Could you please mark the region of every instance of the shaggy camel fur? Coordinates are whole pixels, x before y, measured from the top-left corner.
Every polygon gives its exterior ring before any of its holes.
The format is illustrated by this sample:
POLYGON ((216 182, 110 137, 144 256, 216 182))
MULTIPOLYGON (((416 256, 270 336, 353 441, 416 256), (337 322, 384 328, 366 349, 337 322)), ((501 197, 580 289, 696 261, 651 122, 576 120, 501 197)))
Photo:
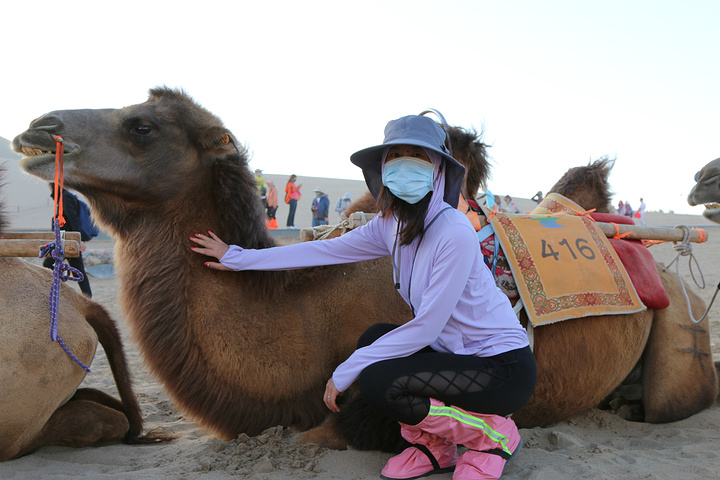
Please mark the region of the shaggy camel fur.
MULTIPOLYGON (((52 445, 82 447, 122 439, 128 443, 146 443, 152 439, 141 436, 143 422, 139 405, 133 393, 120 335, 113 320, 102 306, 87 299, 69 286, 61 284, 58 332, 70 350, 86 365, 91 365, 99 340, 105 350, 122 402, 96 389, 78 388, 86 372, 69 357, 58 344, 50 341, 48 296, 52 280, 52 271, 16 258, 0 258, 0 391, 0 462, 26 454, 41 446, 52 445)), ((0 213, 0 238, 5 218, 0 213)))
MULTIPOLYGON (((48 180, 53 176, 53 134, 64 136, 66 185, 86 195, 100 224, 116 237, 116 266, 119 273, 121 304, 148 364, 181 409, 221 437, 229 440, 241 432, 254 434, 277 424, 309 428, 329 415, 321 397, 333 369, 353 351, 357 338, 369 325, 382 321, 406 322, 411 311, 394 291, 389 259, 345 265, 276 272, 224 272, 204 268, 202 258, 190 252, 190 235, 211 229, 226 241, 248 248, 267 248, 274 244, 267 228, 246 153, 221 121, 180 91, 155 87, 145 103, 119 109, 54 111, 32 122, 29 129, 13 140, 13 149, 26 155, 20 166, 30 173, 48 180)), ((547 424, 592 407, 620 383, 641 357, 656 312, 648 311, 634 315, 598 317, 581 322, 564 322, 536 330, 536 346, 539 376, 535 397, 518 415, 518 423, 525 426, 547 424)), ((711 362, 707 370, 703 348, 709 348, 708 331, 692 333, 676 325, 672 346, 697 347, 672 367, 661 372, 674 380, 673 388, 659 391, 658 420, 666 421, 685 417, 710 405, 715 400, 715 373, 711 362)), ((667 310, 669 319, 686 317, 680 308, 667 310)))
POLYGON ((705 165, 695 176, 696 184, 692 189, 688 197, 688 203, 693 206, 704 204, 705 208, 703 215, 710 220, 716 223, 720 223, 720 157, 705 165))

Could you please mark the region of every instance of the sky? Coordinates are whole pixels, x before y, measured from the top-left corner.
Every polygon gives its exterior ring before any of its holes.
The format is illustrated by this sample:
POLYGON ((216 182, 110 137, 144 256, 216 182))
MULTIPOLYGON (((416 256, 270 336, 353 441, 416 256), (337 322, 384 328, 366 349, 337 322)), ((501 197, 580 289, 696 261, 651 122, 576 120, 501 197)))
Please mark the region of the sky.
POLYGON ((449 124, 483 131, 494 164, 488 187, 497 194, 529 198, 538 190, 547 191, 567 170, 607 155, 617 159, 610 178, 615 202, 626 200, 636 209, 642 196, 649 211, 701 214, 702 208, 686 204, 696 171, 720 155, 720 27, 720 2, 712 0, 496 1, 474 0, 264 1, 128 0, 121 2, 41 1, 4 3, 0 8, 0 49, 2 61, 0 97, 0 136, 10 140, 26 129, 31 120, 54 109, 117 108, 146 101, 148 89, 160 85, 181 88, 218 117, 252 153, 250 166, 273 174, 362 179, 361 171, 348 160, 354 151, 381 143, 387 121, 433 108, 441 112, 449 124))

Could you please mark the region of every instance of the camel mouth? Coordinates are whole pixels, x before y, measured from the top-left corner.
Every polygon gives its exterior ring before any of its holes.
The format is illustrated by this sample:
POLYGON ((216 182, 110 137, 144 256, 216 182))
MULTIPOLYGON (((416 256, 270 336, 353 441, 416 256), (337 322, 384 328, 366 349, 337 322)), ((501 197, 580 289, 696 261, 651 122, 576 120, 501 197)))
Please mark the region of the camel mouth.
MULTIPOLYGON (((39 174, 39 172, 51 166, 54 170, 54 165, 56 154, 56 150, 45 147, 40 147, 26 144, 18 147, 12 148, 23 156, 19 163, 20 167, 28 173, 39 174)), ((66 141, 64 145, 64 154, 65 158, 78 150, 74 145, 68 145, 66 141)))

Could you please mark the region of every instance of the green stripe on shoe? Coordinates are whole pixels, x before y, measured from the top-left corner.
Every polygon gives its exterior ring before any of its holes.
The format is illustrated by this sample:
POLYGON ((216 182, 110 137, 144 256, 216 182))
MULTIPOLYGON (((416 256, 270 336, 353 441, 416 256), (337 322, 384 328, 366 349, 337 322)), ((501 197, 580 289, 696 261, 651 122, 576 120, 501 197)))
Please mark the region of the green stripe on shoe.
POLYGON ((512 454, 507 445, 508 439, 500 433, 493 430, 485 421, 481 419, 462 412, 452 407, 446 406, 436 406, 431 404, 430 407, 429 415, 436 416, 443 416, 450 417, 466 425, 482 430, 491 440, 499 443, 503 451, 511 455, 512 454))

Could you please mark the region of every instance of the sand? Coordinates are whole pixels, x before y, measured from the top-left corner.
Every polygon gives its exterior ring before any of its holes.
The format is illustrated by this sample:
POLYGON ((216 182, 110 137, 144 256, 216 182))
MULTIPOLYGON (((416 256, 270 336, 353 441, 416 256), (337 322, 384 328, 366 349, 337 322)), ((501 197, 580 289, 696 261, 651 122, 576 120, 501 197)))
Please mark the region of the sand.
MULTIPOLYGON (((111 445, 79 449, 59 447, 44 447, 25 457, 0 464, 0 479, 151 479, 160 478, 183 479, 213 479, 236 478, 258 479, 375 480, 389 455, 381 452, 333 451, 293 444, 297 432, 276 427, 255 438, 242 437, 230 442, 217 440, 195 425, 176 409, 160 385, 148 374, 137 347, 131 340, 117 303, 117 283, 115 277, 97 278, 91 277, 95 300, 106 306, 121 325, 134 377, 134 384, 145 416, 147 428, 162 427, 181 437, 169 443, 145 446, 111 445)), ((628 422, 610 412, 594 409, 545 428, 522 429, 523 447, 505 469, 504 479, 705 479, 718 478, 720 470, 720 404, 682 421, 661 425, 628 422)), ((694 253, 709 285, 705 290, 697 290, 690 277, 687 257, 681 260, 681 273, 707 302, 711 299, 720 278, 720 227, 708 226, 701 216, 689 216, 650 214, 647 222, 654 225, 701 224, 709 232, 710 240, 703 244, 694 244, 694 253)), ((106 359, 100 348, 84 384, 116 394, 106 359)), ((712 310, 711 326, 714 358, 720 361, 720 300, 712 310)), ((671 243, 650 247, 657 260, 668 263, 675 256, 671 243)), ((100 252, 112 248, 111 240, 95 240, 87 247, 100 252)), ((450 473, 431 477, 438 480, 451 479, 450 473)))

